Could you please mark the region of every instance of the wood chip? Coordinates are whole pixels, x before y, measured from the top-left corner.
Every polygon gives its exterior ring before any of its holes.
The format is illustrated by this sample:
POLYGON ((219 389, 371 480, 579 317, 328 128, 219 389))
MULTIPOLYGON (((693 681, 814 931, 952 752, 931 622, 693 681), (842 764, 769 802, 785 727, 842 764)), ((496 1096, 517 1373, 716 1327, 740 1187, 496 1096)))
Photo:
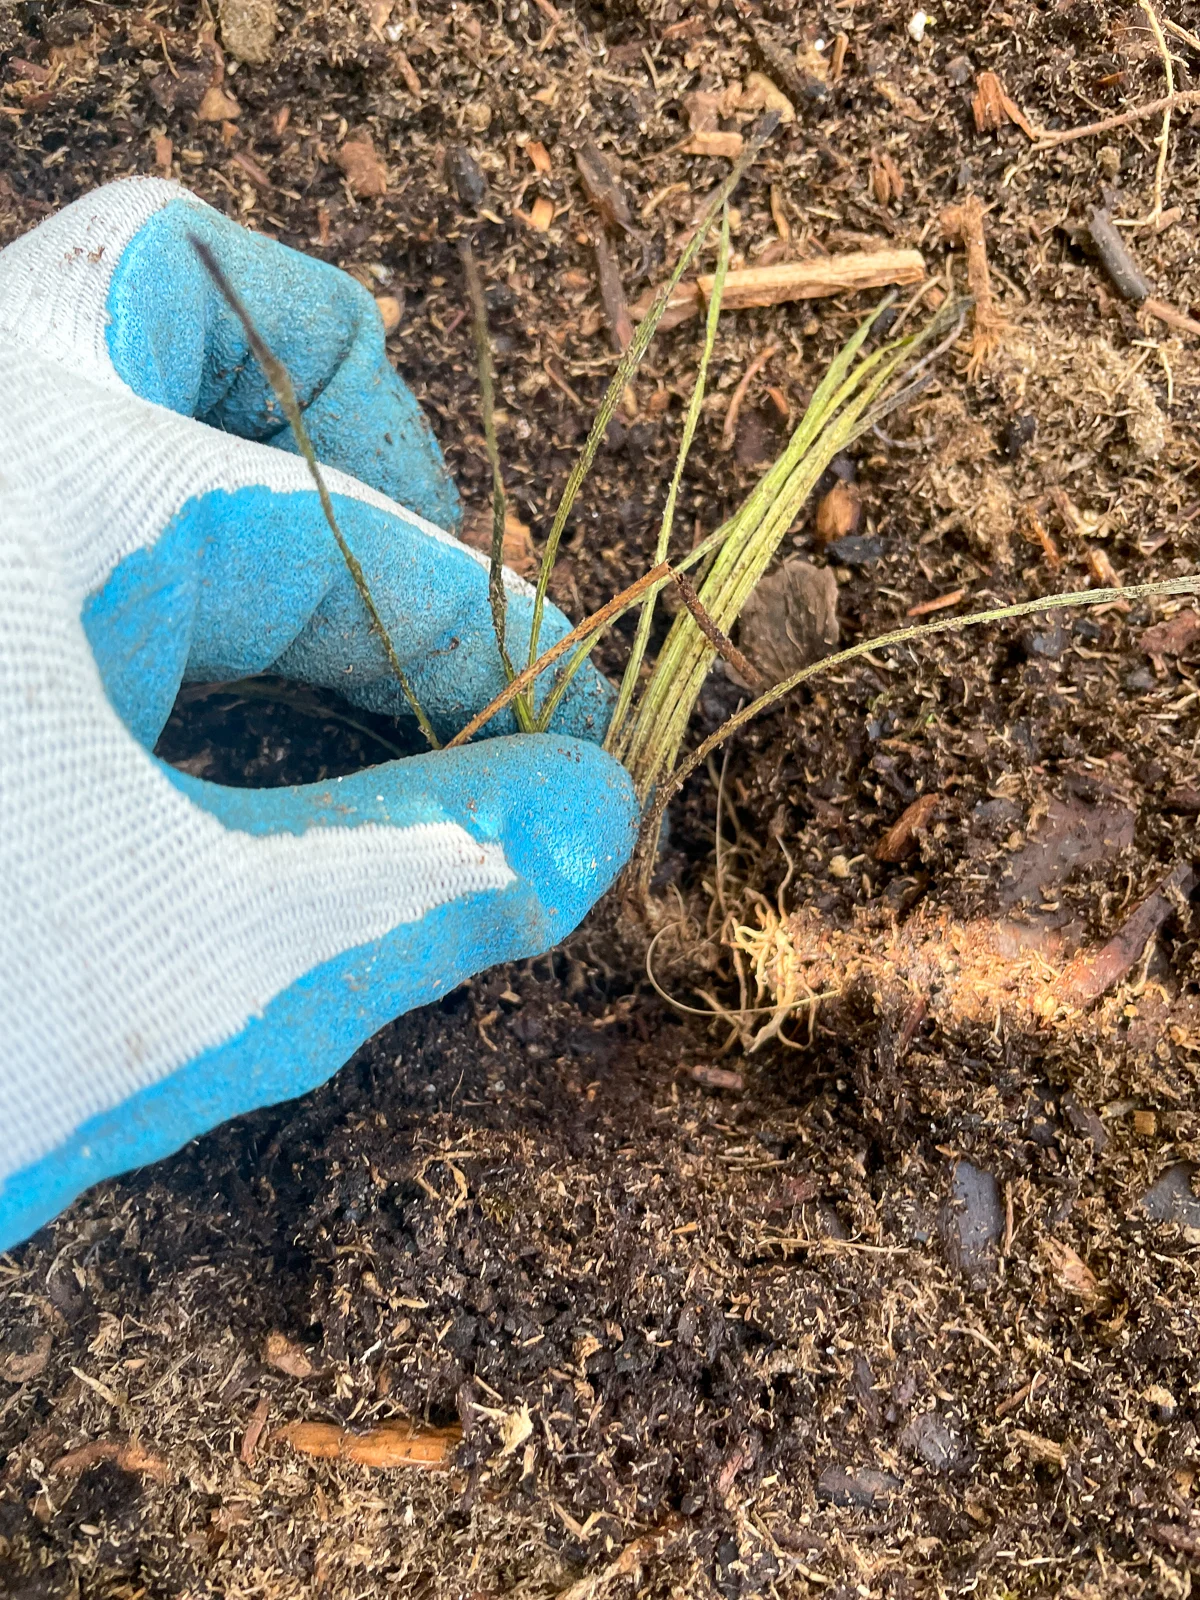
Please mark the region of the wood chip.
POLYGON ((197 120, 203 122, 218 122, 235 119, 241 115, 241 106, 219 86, 214 84, 205 91, 196 112, 197 120))
POLYGON ((741 155, 744 143, 743 136, 736 132, 723 132, 716 130, 707 130, 694 133, 682 147, 685 154, 713 157, 719 157, 735 160, 741 155))
POLYGON ((1168 619, 1144 630, 1139 639, 1139 647, 1147 654, 1153 656, 1180 655, 1190 648, 1200 636, 1200 612, 1192 608, 1187 608, 1168 619))
POLYGON ((295 1422, 275 1431, 273 1435, 301 1453, 320 1459, 347 1461, 373 1468, 417 1467, 428 1470, 447 1470, 462 1436, 459 1426, 438 1429, 407 1422, 388 1422, 360 1434, 352 1433, 336 1424, 317 1422, 295 1422))
POLYGON ((902 198, 906 190, 905 180, 890 153, 885 152, 871 159, 870 182, 873 195, 878 204, 886 206, 902 198))
POLYGON ((391 59, 407 90, 415 97, 420 97, 423 92, 423 86, 420 78, 414 68, 408 55, 401 49, 397 48, 392 51, 391 59))
POLYGON ((262 1359, 266 1365, 291 1377, 302 1380, 313 1377, 317 1369, 302 1346, 278 1331, 272 1331, 266 1338, 262 1359))
POLYGON ((693 1080, 705 1087, 739 1093, 744 1090, 744 1079, 742 1074, 733 1070, 701 1064, 696 1064, 689 1071, 693 1080))
POLYGON ((534 202, 528 213, 516 212, 534 231, 547 232, 553 223, 555 212, 554 203, 544 196, 539 196, 534 202))
POLYGON ((909 805, 875 848, 874 859, 882 863, 899 863, 915 847, 918 833, 927 827, 940 803, 941 795, 927 792, 909 805))
POLYGON ((240 1461, 247 1466, 252 1466, 266 1425, 269 1413, 269 1398, 264 1395, 258 1401, 243 1436, 239 1454, 240 1461))
MULTIPOLYGON (((925 263, 918 250, 890 249, 776 264, 768 267, 736 269, 727 274, 722 301, 722 311, 765 306, 856 291, 893 284, 904 285, 919 283, 925 276, 925 263)), ((671 300, 668 315, 675 313, 671 326, 700 313, 712 292, 715 278, 705 274, 693 283, 679 285, 671 300)), ((640 321, 649 310, 657 292, 649 289, 630 307, 634 321, 640 321)))
POLYGON ((1061 1471, 1065 1470, 1067 1463, 1067 1452, 1063 1446, 1038 1434, 1021 1429, 1013 1429, 1012 1436, 1014 1441, 1034 1464, 1052 1466, 1061 1471))
POLYGON ((388 190, 387 168, 376 152, 369 136, 363 133, 345 141, 335 153, 334 159, 345 175, 349 189, 356 198, 362 198, 385 195, 388 190))
POLYGON ((136 1441, 98 1440, 88 1443, 58 1458, 49 1468, 50 1476, 78 1475, 101 1462, 112 1462, 124 1471, 148 1476, 163 1484, 170 1478, 170 1468, 167 1461, 136 1441))
POLYGON ((1197 883, 1197 873, 1190 862, 1181 862, 1175 866, 1155 891, 1145 898, 1126 919, 1117 933, 1102 946, 1085 950, 1072 959, 1054 984, 1052 992, 1058 1002, 1078 1010, 1090 1005, 1129 973, 1142 955, 1149 941, 1174 914, 1181 899, 1189 895, 1197 883))
POLYGON ((829 76, 831 81, 838 82, 842 75, 849 44, 848 35, 844 32, 839 32, 835 37, 831 59, 829 76))
POLYGON ((531 140, 525 147, 526 153, 535 169, 541 175, 549 176, 552 172, 552 162, 546 146, 540 140, 531 140))

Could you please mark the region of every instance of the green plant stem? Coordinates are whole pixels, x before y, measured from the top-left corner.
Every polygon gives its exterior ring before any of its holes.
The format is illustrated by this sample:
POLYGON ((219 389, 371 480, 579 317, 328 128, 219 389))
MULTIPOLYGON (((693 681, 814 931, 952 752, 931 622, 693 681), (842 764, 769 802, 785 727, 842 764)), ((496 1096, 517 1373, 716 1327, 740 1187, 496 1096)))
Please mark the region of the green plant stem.
POLYGON ((194 233, 188 237, 203 265, 241 324, 251 349, 278 400, 317 490, 322 511, 374 628, 382 643, 388 662, 425 738, 433 749, 440 749, 440 743, 404 672, 387 628, 379 612, 361 566, 340 529, 287 368, 273 353, 259 332, 249 312, 208 245, 194 233))
POLYGON ((535 664, 548 584, 555 565, 562 534, 578 494, 618 404, 651 341, 673 293, 699 251, 708 232, 749 165, 779 124, 778 112, 770 112, 759 123, 737 163, 712 200, 670 276, 638 328, 611 381, 595 417, 583 449, 567 481, 545 545, 535 593, 528 652, 529 665, 535 664))
MULTIPOLYGON (((716 338, 721 303, 730 255, 730 235, 727 205, 723 212, 721 234, 714 284, 708 307, 704 342, 696 380, 689 403, 675 466, 661 520, 654 558, 656 564, 667 558, 681 480, 698 425, 705 393, 707 374, 716 338)), ((617 702, 606 738, 606 748, 611 748, 618 740, 636 690, 651 631, 654 609, 654 596, 649 596, 642 606, 631 652, 623 676, 617 702)))
POLYGON ((642 887, 648 889, 648 873, 665 809, 689 777, 734 733, 810 679, 882 649, 922 639, 1063 608, 1105 605, 1115 602, 1200 592, 1200 573, 1186 576, 1088 591, 1069 591, 976 613, 903 627, 858 643, 797 670, 734 714, 681 761, 661 784, 646 815, 639 850, 642 855, 642 887))
MULTIPOLYGON (((886 301, 859 328, 832 363, 786 449, 734 517, 700 593, 703 605, 717 627, 728 632, 828 462, 849 444, 880 411, 868 410, 910 353, 947 325, 959 312, 940 314, 914 335, 888 343, 853 366, 853 362, 886 301)), ((692 617, 680 613, 671 629, 632 723, 609 748, 627 765, 644 800, 669 773, 701 687, 715 657, 715 648, 692 617)))

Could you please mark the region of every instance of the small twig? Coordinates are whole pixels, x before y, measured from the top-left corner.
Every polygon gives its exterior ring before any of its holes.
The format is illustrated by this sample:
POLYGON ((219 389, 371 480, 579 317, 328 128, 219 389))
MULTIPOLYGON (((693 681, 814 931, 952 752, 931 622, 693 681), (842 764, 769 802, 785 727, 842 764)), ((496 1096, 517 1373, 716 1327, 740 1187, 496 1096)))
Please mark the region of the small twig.
POLYGON ((1188 45, 1200 54, 1200 37, 1173 21, 1164 17, 1161 22, 1165 30, 1188 45))
POLYGON ((1175 92, 1124 112, 1067 130, 1045 134, 1033 148, 1035 152, 1042 152, 1079 139, 1100 135, 1135 124, 1169 108, 1174 111, 1200 102, 1200 89, 1175 92))
POLYGON ((371 624, 379 636, 390 666, 423 734, 433 749, 440 749, 440 743, 404 672, 389 633, 378 610, 362 569, 340 529, 287 368, 273 353, 262 338, 249 312, 207 244, 195 234, 189 234, 189 240, 205 268, 241 324, 251 349, 279 402, 317 490, 323 513, 368 614, 371 624))
POLYGON ((736 431, 740 410, 751 383, 778 351, 780 345, 772 343, 759 352, 751 361, 731 397, 721 436, 720 447, 724 452, 732 449, 736 438, 736 431))
MULTIPOLYGON (((484 293, 476 261, 469 241, 464 236, 459 247, 472 312, 480 393, 480 404, 486 451, 491 469, 493 522, 489 564, 489 600, 497 646, 507 679, 511 681, 516 674, 506 644, 507 596, 503 579, 503 557, 507 507, 495 423, 494 372, 484 293)), ((527 708, 517 704, 516 714, 523 731, 531 731, 524 723, 529 720, 527 708)))
POLYGON ((1200 336, 1200 323, 1161 300, 1154 297, 1148 297, 1141 303, 1144 312, 1176 330, 1200 336))
MULTIPOLYGON (((1162 125, 1158 143, 1159 148, 1155 171, 1151 212, 1142 221, 1142 225, 1154 226, 1162 216, 1164 181, 1168 157, 1172 107, 1169 102, 1164 108, 1162 125)), ((1168 97, 1173 97, 1175 92, 1173 62, 1157 14, 1150 0, 1137 0, 1147 17, 1162 59, 1168 97)))
POLYGON ((463 745, 489 721, 534 683, 544 671, 573 647, 612 621, 654 585, 671 581, 672 573, 669 563, 664 561, 654 567, 546 650, 536 661, 519 672, 499 694, 447 742, 446 749, 463 745))
POLYGON ((682 572, 672 569, 670 575, 685 605, 705 637, 726 662, 752 687, 762 687, 766 681, 744 654, 719 627, 705 608, 692 583, 682 572))
POLYGON ((603 439, 616 408, 653 337, 672 294, 683 277, 734 188, 779 125, 779 112, 769 112, 759 123, 742 156, 710 202, 690 242, 681 253, 676 266, 622 358, 597 411, 583 449, 564 487, 545 545, 536 588, 530 629, 529 661, 535 660, 548 585, 564 530, 579 491, 603 439))
POLYGON ((1087 226, 1089 235, 1111 280, 1122 298, 1137 303, 1145 301, 1150 292, 1150 285, 1115 226, 1107 209, 1093 207, 1088 210, 1087 226))

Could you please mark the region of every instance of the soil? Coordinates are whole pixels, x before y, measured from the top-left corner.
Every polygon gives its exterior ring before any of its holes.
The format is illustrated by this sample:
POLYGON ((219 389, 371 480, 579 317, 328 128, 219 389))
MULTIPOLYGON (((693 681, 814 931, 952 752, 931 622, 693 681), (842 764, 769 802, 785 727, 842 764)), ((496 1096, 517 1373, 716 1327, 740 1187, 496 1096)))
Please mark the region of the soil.
MULTIPOLYGON (((0 1591, 31 1596, 660 1596, 1187 1595, 1200 1569, 1200 945, 1187 898, 1200 794, 1200 665, 1186 603, 1144 600, 885 650, 817 682, 741 735, 679 800, 659 869, 654 978, 646 977, 647 928, 613 902, 549 957, 481 977, 383 1031, 320 1092, 219 1129, 156 1167, 98 1187, 0 1266, 0 1591), (463 1432, 443 1471, 314 1459, 281 1433, 305 1418, 361 1431, 396 1417, 463 1432)), ((835 573, 841 641, 872 637, 937 599, 958 611, 1197 569, 1196 338, 1125 303, 1086 244, 1089 204, 1134 224, 1152 209, 1157 118, 1047 150, 1010 121, 980 133, 971 110, 979 73, 992 70, 1035 131, 1086 123, 1161 95, 1163 68, 1144 10, 1086 0, 945 5, 915 40, 907 6, 655 0, 588 6, 281 2, 258 63, 240 61, 205 4, 29 0, 0 13, 0 239, 12 238, 97 182, 168 170, 224 211, 345 268, 404 307, 389 349, 431 414, 473 513, 489 493, 457 237, 470 233, 489 290, 508 481, 535 548, 616 359, 598 286, 593 211, 573 151, 589 136, 625 190, 632 222, 608 238, 629 302, 664 278, 727 162, 685 149, 697 104, 733 133, 758 115, 729 92, 765 71, 797 106, 736 195, 735 266, 881 246, 918 247, 941 284, 965 282, 964 252, 942 240, 942 210, 979 195, 1002 338, 981 367, 953 352, 926 393, 838 465, 861 499, 861 522, 828 547, 810 509, 784 546, 835 573), (386 166, 387 193, 365 196, 363 136, 386 166)), ((712 529, 755 481, 869 296, 728 313, 678 526, 712 529), (719 448, 729 398, 755 354, 780 346, 746 392, 729 452, 719 448)), ((607 438, 555 580, 559 602, 579 618, 645 568, 699 350, 695 320, 659 336, 607 438)), ((398 729, 270 682, 183 697, 160 753, 226 783, 298 782, 389 757, 398 729)), ((1161 223, 1121 230, 1158 298, 1188 317, 1200 307, 1198 112, 1174 118, 1161 223)), ((718 668, 696 720, 711 729, 746 693, 718 668)), ((1171 34, 1175 87, 1192 87, 1200 43, 1171 34)))

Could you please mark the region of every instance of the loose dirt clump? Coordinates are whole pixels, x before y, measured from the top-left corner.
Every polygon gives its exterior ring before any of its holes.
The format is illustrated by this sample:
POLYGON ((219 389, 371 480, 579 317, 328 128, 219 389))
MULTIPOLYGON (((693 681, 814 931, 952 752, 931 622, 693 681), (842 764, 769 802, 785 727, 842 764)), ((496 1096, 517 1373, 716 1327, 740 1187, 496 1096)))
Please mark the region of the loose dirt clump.
MULTIPOLYGON (((0 1265, 0 1587, 13 1594, 493 1597, 1067 1595, 1186 1596, 1200 1569, 1200 948, 1193 904, 1200 660, 1186 605, 1143 600, 883 650, 815 682, 742 735, 682 793, 658 867, 657 942, 612 904, 550 957, 487 975, 384 1030, 323 1090, 216 1131, 157 1167, 99 1187, 0 1265)), ((835 463, 779 554, 818 567, 843 644, 928 616, 1200 568, 1195 464, 1198 155, 1192 102, 1174 108, 1161 216, 1150 225, 1160 115, 1052 145, 1071 124, 1133 111, 1164 93, 1163 61, 1144 10, 1076 0, 993 9, 957 0, 924 20, 887 0, 804 11, 767 0, 617 5, 290 0, 268 5, 32 0, 0 11, 0 238, 10 239, 94 184, 133 172, 176 176, 230 215, 349 270, 384 301, 392 357, 428 408, 479 531, 491 496, 458 240, 471 237, 493 328, 513 559, 532 563, 631 316, 674 261, 764 106, 792 110, 734 198, 734 270, 919 249, 933 283, 902 290, 898 306, 966 284, 967 253, 942 233, 945 212, 977 196, 998 337, 972 366, 972 324, 912 403, 835 463), (1121 297, 1084 238, 1089 207, 1107 210, 1173 325, 1121 297)), ((676 523, 685 544, 729 515, 782 442, 875 291, 729 311, 676 523)), ((647 567, 700 350, 697 293, 629 387, 568 530, 553 593, 577 621, 647 567)), ((396 726, 269 681, 182 696, 159 754, 217 782, 298 783, 390 758, 405 737, 396 726)), ((1184 93, 1200 65, 1190 17, 1161 14, 1184 93)), ((696 721, 710 732, 748 693, 717 666, 696 721)), ((633 622, 597 652, 619 671, 633 622)))

